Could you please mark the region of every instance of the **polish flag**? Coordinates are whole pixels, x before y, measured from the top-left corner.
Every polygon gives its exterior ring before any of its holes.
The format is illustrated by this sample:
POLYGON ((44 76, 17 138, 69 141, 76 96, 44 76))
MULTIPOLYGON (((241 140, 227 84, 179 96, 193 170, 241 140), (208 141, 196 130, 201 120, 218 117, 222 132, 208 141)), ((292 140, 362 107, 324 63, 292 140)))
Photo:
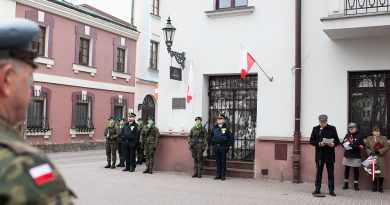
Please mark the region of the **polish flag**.
POLYGON ((189 71, 189 75, 187 87, 187 103, 190 103, 192 99, 194 96, 194 81, 193 77, 194 79, 192 68, 192 63, 190 63, 189 71))
POLYGON ((254 58, 252 57, 250 53, 249 53, 244 49, 243 48, 242 58, 239 66, 241 70, 241 78, 244 79, 251 68, 255 62, 254 58))
POLYGON ((52 169, 49 164, 44 164, 33 168, 29 170, 29 172, 33 179, 35 183, 39 186, 51 181, 55 180, 56 177, 55 176, 52 169))

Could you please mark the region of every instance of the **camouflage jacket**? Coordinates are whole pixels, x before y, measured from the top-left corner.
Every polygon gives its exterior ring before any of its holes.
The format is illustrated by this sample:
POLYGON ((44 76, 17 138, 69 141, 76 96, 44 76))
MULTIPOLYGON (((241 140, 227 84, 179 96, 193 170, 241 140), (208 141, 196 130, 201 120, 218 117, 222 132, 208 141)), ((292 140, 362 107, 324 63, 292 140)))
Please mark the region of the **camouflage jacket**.
POLYGON ((160 135, 159 130, 158 128, 154 126, 150 128, 147 124, 143 129, 141 133, 141 137, 140 137, 142 142, 145 143, 150 144, 154 144, 155 149, 157 146, 160 135))
POLYGON ((122 125, 118 125, 118 130, 116 131, 118 131, 117 135, 117 139, 118 143, 123 143, 122 139, 123 135, 122 137, 122 132, 124 128, 124 124, 122 125))
POLYGON ((0 205, 31 205, 35 204, 44 205, 52 204, 57 205, 72 205, 73 203, 71 198, 74 196, 73 192, 67 187, 62 177, 57 169, 49 160, 43 152, 23 142, 18 132, 10 125, 1 119, 0 120, 0 205))
POLYGON ((205 149, 207 145, 208 139, 208 134, 206 129, 202 126, 201 128, 197 128, 195 125, 191 130, 190 133, 187 138, 189 144, 191 149, 194 148, 201 149, 205 149))
POLYGON ((118 141, 117 142, 118 132, 118 127, 116 126, 107 126, 104 132, 104 135, 106 139, 107 144, 108 143, 117 143, 118 141))
MULTIPOLYGON (((138 128, 140 133, 141 133, 140 135, 141 135, 144 127, 145 127, 144 124, 138 124, 138 128)), ((143 142, 140 136, 139 142, 142 144, 143 144, 143 142)))

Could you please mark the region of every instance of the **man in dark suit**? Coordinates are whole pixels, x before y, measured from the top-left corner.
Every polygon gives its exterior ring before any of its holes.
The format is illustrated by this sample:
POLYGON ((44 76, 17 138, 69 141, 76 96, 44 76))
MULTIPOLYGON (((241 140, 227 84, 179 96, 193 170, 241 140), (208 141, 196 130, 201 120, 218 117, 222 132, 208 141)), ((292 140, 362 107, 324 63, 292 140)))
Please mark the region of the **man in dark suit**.
POLYGON ((315 159, 317 171, 316 173, 315 190, 312 194, 315 196, 323 196, 320 191, 321 187, 322 179, 322 175, 324 166, 325 164, 327 169, 328 175, 328 182, 329 194, 332 196, 337 196, 334 192, 334 174, 335 152, 335 147, 340 143, 337 132, 335 127, 327 123, 328 118, 327 115, 321 114, 319 117, 319 125, 314 127, 313 128, 310 139, 310 144, 315 146, 315 159))

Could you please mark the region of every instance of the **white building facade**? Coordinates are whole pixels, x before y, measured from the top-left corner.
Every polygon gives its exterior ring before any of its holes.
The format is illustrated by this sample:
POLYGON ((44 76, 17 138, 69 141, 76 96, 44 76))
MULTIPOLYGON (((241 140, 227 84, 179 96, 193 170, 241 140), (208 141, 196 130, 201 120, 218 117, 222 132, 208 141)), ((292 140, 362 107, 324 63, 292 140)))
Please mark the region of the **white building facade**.
MULTIPOLYGON (((195 116, 202 116, 205 122, 214 123, 215 114, 226 114, 236 135, 235 150, 228 155, 232 160, 253 161, 254 178, 268 178, 284 180, 292 180, 292 156, 295 114, 295 12, 296 1, 236 0, 183 1, 177 0, 167 0, 160 4, 163 25, 169 15, 176 30, 172 50, 179 52, 186 51, 186 62, 182 81, 170 79, 170 66, 179 67, 168 53, 165 44, 161 47, 159 82, 158 127, 167 136, 185 136, 193 125, 195 116), (241 56, 241 47, 245 47, 265 71, 275 78, 271 83, 255 64, 245 82, 238 80, 240 73, 239 64, 241 56), (192 61, 195 83, 195 95, 190 104, 186 104, 185 109, 177 109, 177 98, 184 99, 186 95, 189 66, 192 61), (253 149, 252 156, 246 151, 253 149), (255 99, 255 105, 251 104, 255 99)), ((387 111, 389 106, 390 78, 390 22, 389 3, 378 0, 371 8, 370 1, 362 1, 363 5, 351 0, 334 0, 318 1, 302 0, 302 31, 301 71, 302 75, 301 104, 301 133, 299 161, 301 166, 300 181, 314 181, 315 176, 314 155, 314 148, 308 144, 313 126, 318 125, 318 115, 324 113, 329 116, 329 124, 336 126, 340 139, 346 134, 349 121, 356 121, 364 134, 368 135, 373 125, 380 125, 383 133, 387 134, 389 123, 387 111)), ((341 163, 343 151, 340 145, 336 151, 336 182, 341 183, 343 179, 343 167, 341 163)), ((176 164, 185 164, 178 160, 170 160, 172 167, 176 164)), ((167 137, 165 144, 170 144, 168 138, 176 140, 181 137, 167 137)), ((163 170, 169 170, 168 166, 161 166, 163 170)), ((169 150, 163 150, 162 155, 169 150)))

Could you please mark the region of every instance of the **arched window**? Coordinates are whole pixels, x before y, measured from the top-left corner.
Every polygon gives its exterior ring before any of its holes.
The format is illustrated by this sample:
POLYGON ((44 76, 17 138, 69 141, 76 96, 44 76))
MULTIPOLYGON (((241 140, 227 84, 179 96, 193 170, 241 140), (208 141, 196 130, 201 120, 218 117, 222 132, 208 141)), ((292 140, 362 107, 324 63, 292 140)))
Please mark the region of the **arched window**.
POLYGON ((119 120, 121 118, 127 118, 127 106, 128 108, 127 102, 128 102, 127 98, 120 95, 118 96, 111 97, 111 116, 112 116, 117 120, 119 120))

